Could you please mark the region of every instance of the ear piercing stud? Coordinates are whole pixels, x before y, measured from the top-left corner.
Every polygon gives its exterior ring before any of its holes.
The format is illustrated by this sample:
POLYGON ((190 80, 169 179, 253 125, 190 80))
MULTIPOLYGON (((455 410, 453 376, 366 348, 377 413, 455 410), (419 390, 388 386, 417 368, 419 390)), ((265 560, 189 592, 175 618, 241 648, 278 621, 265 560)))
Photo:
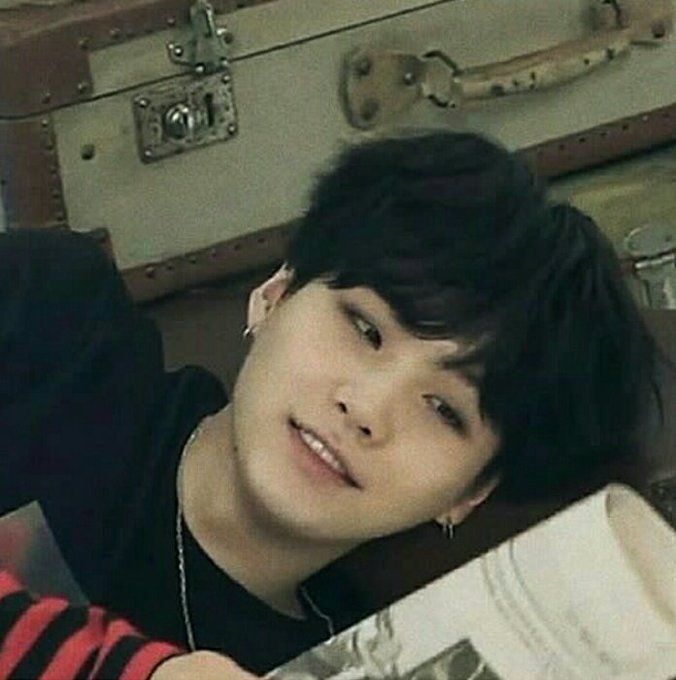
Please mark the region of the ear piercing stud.
POLYGON ((448 540, 452 540, 454 535, 454 526, 453 522, 448 518, 446 518, 439 523, 444 536, 448 540))

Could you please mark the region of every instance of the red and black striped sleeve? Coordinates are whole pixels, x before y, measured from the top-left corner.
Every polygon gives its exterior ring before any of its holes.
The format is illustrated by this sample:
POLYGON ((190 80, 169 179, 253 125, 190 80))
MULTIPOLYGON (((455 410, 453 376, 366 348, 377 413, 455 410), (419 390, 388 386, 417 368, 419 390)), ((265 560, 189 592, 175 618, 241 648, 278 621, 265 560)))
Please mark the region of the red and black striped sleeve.
POLYGON ((35 598, 8 572, 0 570, 0 680, 33 678, 43 680, 96 679, 146 680, 163 660, 184 652, 177 647, 168 643, 148 640, 126 621, 114 617, 101 608, 72 606, 65 600, 51 597, 35 598))

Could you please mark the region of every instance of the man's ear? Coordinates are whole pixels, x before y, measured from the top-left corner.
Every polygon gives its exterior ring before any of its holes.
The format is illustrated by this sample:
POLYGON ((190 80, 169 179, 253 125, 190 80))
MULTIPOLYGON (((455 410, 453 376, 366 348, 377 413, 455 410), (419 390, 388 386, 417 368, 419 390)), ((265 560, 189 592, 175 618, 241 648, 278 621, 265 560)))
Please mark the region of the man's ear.
POLYGON ((293 271, 284 264, 269 278, 251 292, 249 296, 247 318, 247 326, 252 329, 256 328, 279 303, 288 289, 293 277, 293 271))
POLYGON ((480 487, 465 495, 457 502, 443 515, 435 519, 440 524, 446 524, 450 521, 455 527, 463 522, 472 511, 487 499, 500 482, 499 477, 496 476, 483 483, 480 487))

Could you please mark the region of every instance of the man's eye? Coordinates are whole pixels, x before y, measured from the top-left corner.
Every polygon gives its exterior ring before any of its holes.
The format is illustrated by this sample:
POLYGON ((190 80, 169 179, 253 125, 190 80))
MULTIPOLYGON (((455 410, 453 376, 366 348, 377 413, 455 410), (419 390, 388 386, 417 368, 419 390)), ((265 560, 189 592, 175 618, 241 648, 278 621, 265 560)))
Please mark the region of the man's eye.
POLYGON ((433 395, 425 395, 425 399, 442 420, 460 432, 465 432, 465 425, 463 420, 456 410, 442 399, 433 395))
POLYGON ((367 340, 373 347, 378 348, 382 345, 382 337, 378 329, 375 325, 368 321, 358 312, 352 309, 348 309, 347 312, 353 325, 361 336, 367 340))

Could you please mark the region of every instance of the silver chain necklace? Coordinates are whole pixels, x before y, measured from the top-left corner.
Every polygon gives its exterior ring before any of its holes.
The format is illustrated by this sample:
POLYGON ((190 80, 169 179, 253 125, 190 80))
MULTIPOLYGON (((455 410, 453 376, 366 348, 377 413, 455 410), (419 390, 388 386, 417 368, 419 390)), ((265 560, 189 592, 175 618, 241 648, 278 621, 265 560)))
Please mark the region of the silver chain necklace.
MULTIPOLYGON (((187 591, 187 573, 183 534, 183 511, 181 493, 177 487, 177 507, 175 528, 181 608, 189 651, 197 651, 193 624, 190 613, 187 591)), ((335 633, 335 627, 332 619, 320 609, 302 584, 299 588, 299 592, 307 604, 316 616, 323 620, 326 626, 329 637, 333 637, 335 633)), ((180 487, 180 476, 183 464, 188 452, 201 431, 201 423, 191 434, 186 443, 181 454, 178 466, 178 475, 180 487)))

